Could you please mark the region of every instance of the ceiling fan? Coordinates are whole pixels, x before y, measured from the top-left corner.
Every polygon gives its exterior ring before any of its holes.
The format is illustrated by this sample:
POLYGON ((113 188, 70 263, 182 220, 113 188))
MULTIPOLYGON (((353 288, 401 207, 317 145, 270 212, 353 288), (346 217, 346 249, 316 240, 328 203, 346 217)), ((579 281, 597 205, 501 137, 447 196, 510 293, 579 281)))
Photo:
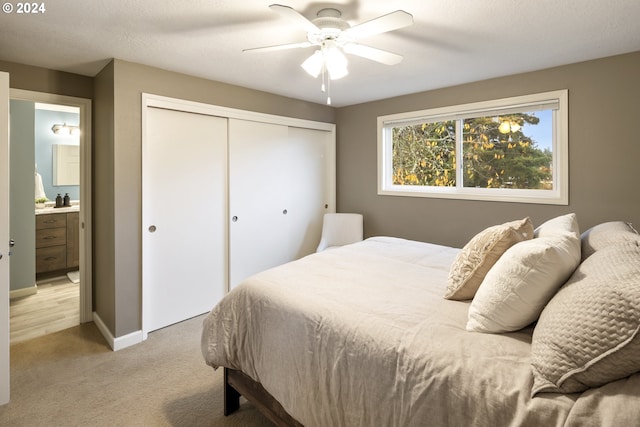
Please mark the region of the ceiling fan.
MULTIPOLYGON (((402 56, 391 52, 357 43, 356 40, 406 27, 413 24, 413 16, 405 11, 398 10, 352 27, 348 22, 341 18, 341 12, 333 8, 323 8, 317 14, 317 18, 310 20, 292 8, 284 5, 272 4, 269 8, 307 31, 307 41, 296 43, 245 49, 244 52, 264 52, 298 48, 319 47, 316 51, 301 64, 304 70, 316 79, 322 73, 322 91, 325 92, 325 82, 341 78, 348 74, 347 65, 347 59, 344 53, 355 55, 387 65, 394 65, 402 61, 402 56)), ((326 101, 330 105, 330 95, 326 101)))

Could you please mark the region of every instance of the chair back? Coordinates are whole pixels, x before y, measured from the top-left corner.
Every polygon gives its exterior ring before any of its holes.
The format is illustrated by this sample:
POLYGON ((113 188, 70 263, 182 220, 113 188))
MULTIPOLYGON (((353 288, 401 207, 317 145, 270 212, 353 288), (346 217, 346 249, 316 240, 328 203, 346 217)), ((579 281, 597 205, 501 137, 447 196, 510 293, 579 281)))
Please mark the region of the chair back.
POLYGON ((316 251, 317 252, 333 247, 341 246, 357 242, 363 240, 363 215, 354 213, 328 213, 324 215, 323 222, 322 234, 320 243, 316 251))

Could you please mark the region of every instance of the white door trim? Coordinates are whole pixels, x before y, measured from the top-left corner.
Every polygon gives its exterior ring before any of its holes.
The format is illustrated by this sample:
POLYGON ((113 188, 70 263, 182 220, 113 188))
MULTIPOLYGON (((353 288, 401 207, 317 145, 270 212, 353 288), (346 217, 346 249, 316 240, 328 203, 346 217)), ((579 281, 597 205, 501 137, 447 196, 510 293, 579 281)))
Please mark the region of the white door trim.
POLYGON ((8 257, 9 247, 9 128, 9 74, 5 72, 0 72, 0 131, 0 172, 0 208, 0 253, 2 257, 0 261, 0 388, 0 405, 8 404, 10 395, 10 363, 9 351, 10 347, 9 318, 9 261, 8 257))
POLYGON ((73 106, 80 108, 80 154, 81 158, 80 171, 80 281, 80 323, 93 321, 92 304, 92 199, 91 189, 92 185, 91 176, 92 165, 91 163, 92 141, 91 125, 92 101, 88 99, 26 90, 16 89, 10 89, 9 99, 73 106))
POLYGON ((335 132, 335 124, 288 117, 243 110, 191 101, 151 94, 142 93, 142 101, 143 113, 147 106, 174 110, 215 116, 233 119, 238 119, 290 126, 295 127, 314 129, 335 132))

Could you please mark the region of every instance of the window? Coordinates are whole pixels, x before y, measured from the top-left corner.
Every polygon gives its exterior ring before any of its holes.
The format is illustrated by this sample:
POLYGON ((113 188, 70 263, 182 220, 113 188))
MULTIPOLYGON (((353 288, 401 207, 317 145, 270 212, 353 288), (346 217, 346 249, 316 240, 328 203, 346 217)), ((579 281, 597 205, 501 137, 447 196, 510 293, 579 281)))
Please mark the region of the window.
POLYGON ((378 117, 378 194, 392 195, 553 204, 568 204, 568 94, 566 90, 557 91, 462 105, 378 117))

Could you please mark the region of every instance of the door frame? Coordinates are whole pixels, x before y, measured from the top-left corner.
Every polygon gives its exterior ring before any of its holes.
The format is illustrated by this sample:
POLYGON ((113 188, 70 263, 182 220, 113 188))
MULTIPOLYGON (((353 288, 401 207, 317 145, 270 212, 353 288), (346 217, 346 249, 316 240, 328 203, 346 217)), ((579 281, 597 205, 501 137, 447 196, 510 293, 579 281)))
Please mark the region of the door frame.
POLYGON ((9 316, 9 262, 8 258, 9 246, 9 146, 9 73, 0 71, 0 204, 0 253, 1 257, 0 262, 0 405, 8 404, 10 396, 10 361, 9 353, 10 349, 9 316))
POLYGON ((90 99, 10 88, 9 99, 78 107, 80 111, 79 126, 81 130, 80 137, 80 210, 79 214, 80 222, 80 259, 79 263, 80 275, 80 297, 79 306, 80 322, 85 323, 93 320, 92 297, 92 195, 91 191, 92 185, 92 165, 91 161, 92 151, 92 131, 91 127, 92 121, 92 103, 90 99))

